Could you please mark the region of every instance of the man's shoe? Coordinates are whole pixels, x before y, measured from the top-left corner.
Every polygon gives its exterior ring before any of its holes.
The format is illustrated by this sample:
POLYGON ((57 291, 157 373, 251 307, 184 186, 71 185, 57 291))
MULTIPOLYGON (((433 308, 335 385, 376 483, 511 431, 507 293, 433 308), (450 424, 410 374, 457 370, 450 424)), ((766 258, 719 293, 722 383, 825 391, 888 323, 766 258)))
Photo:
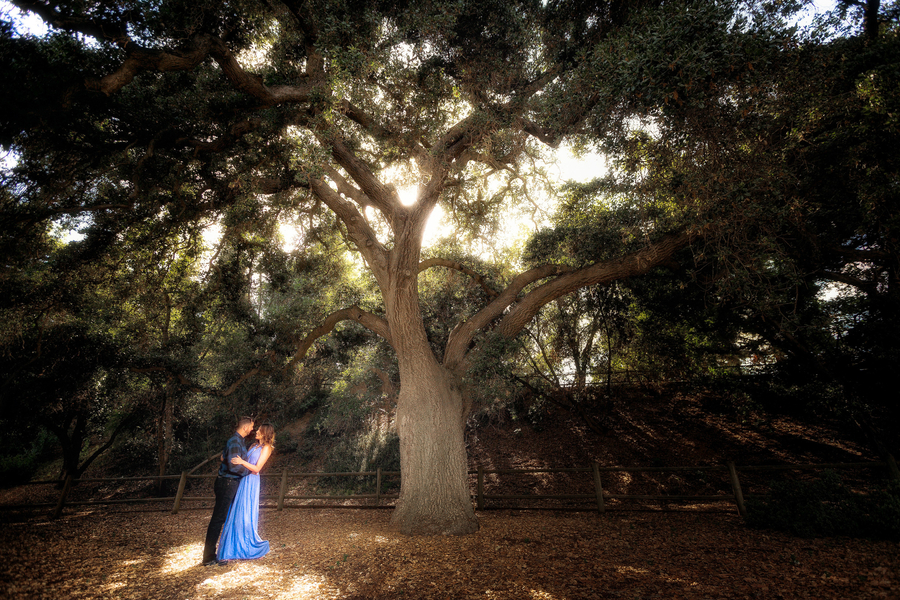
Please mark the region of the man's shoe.
POLYGON ((231 561, 225 560, 220 560, 215 558, 213 559, 202 563, 202 565, 207 567, 214 566, 219 566, 224 567, 229 565, 231 561))

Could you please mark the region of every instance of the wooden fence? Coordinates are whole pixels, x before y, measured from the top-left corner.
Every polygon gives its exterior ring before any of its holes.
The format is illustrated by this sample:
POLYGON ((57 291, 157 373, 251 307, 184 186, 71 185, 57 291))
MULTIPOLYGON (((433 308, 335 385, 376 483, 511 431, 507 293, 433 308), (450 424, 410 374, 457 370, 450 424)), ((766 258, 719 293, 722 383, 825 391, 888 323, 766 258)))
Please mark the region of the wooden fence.
MULTIPOLYGON (((670 503, 688 502, 709 503, 724 502, 733 503, 741 516, 746 517, 745 499, 738 472, 743 471, 794 471, 872 468, 887 469, 889 477, 900 481, 900 471, 893 457, 889 456, 887 462, 834 463, 795 465, 736 465, 732 460, 723 465, 706 466, 652 467, 603 466, 593 462, 592 467, 562 469, 488 470, 480 468, 474 472, 477 476, 475 501, 478 510, 490 509, 487 500, 563 500, 587 502, 595 505, 587 508, 567 510, 585 510, 606 512, 606 500, 633 501, 660 501, 670 503), (620 472, 718 472, 728 472, 731 494, 680 495, 676 494, 612 494, 603 490, 601 473, 620 472), (537 495, 531 494, 497 495, 484 493, 484 476, 488 474, 509 475, 551 473, 570 473, 587 472, 592 473, 594 494, 537 495)), ((552 507, 558 511, 561 507, 552 507)))
MULTIPOLYGON (((889 477, 900 481, 900 471, 894 458, 888 455, 886 462, 873 462, 781 465, 738 465, 730 461, 724 465, 704 466, 656 467, 603 466, 595 462, 589 467, 554 469, 478 469, 468 473, 477 477, 473 497, 477 510, 504 509, 535 509, 533 506, 490 505, 489 501, 532 500, 568 501, 589 505, 578 507, 549 506, 550 510, 588 510, 603 513, 607 510, 607 501, 659 501, 669 503, 689 502, 702 503, 733 503, 741 516, 746 518, 746 508, 739 473, 743 471, 781 471, 842 470, 865 468, 886 469, 889 477), (732 494, 679 495, 675 494, 612 494, 604 491, 601 474, 613 472, 701 472, 714 471, 727 472, 732 494), (589 473, 593 483, 593 494, 516 494, 506 495, 485 493, 484 475, 501 475, 514 476, 543 473, 589 473)), ((188 479, 213 479, 216 474, 200 475, 184 472, 180 475, 115 478, 86 478, 30 482, 26 485, 63 485, 57 503, 17 505, 0 505, 0 509, 32 509, 53 507, 51 518, 58 518, 66 506, 160 503, 172 502, 171 513, 176 514, 186 508, 181 505, 187 501, 213 501, 215 496, 185 496, 188 479), (134 498, 78 501, 66 500, 74 483, 85 483, 175 480, 179 482, 175 497, 134 498)), ((276 500, 275 508, 279 511, 288 508, 392 508, 385 501, 397 499, 398 495, 382 492, 385 477, 400 476, 400 472, 376 470, 367 472, 313 473, 289 473, 286 469, 280 474, 262 474, 263 478, 280 478, 279 494, 275 495, 261 495, 260 500, 276 500), (287 495, 289 478, 305 478, 309 477, 375 477, 375 492, 367 494, 335 495, 287 495), (369 504, 286 504, 292 500, 363 500, 369 504)))

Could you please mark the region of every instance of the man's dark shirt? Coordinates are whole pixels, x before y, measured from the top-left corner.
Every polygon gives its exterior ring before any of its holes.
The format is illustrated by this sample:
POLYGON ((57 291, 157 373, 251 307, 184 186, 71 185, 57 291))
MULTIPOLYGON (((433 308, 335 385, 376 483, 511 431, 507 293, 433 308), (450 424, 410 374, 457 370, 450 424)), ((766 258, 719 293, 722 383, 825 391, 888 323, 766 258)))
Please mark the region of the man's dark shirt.
POLYGON ((248 469, 242 465, 236 465, 231 463, 231 459, 235 456, 239 456, 246 461, 247 455, 244 440, 236 431, 233 436, 229 438, 223 451, 222 456, 223 462, 220 463, 218 474, 221 477, 239 479, 249 473, 248 469))

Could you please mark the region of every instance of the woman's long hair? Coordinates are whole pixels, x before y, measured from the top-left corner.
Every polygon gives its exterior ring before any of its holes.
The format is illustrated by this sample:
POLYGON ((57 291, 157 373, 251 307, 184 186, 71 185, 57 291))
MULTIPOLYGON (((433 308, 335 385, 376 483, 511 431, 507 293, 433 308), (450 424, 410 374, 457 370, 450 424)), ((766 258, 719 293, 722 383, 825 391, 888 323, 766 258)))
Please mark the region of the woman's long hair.
POLYGON ((274 427, 270 424, 261 424, 256 433, 257 444, 261 446, 272 446, 274 449, 275 435, 274 427))

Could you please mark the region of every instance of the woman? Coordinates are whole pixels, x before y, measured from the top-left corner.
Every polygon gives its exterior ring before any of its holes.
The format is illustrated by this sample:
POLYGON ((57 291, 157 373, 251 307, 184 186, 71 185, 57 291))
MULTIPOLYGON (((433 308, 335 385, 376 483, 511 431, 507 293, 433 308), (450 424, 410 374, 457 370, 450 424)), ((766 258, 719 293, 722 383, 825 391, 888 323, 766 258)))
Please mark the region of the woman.
POLYGON ((269 552, 269 542, 261 539, 258 534, 260 471, 273 452, 275 432, 271 424, 262 424, 256 433, 257 441, 247 452, 247 461, 235 455, 231 462, 245 467, 251 472, 241 479, 238 490, 229 511, 219 542, 218 559, 223 560, 260 558, 269 552))

